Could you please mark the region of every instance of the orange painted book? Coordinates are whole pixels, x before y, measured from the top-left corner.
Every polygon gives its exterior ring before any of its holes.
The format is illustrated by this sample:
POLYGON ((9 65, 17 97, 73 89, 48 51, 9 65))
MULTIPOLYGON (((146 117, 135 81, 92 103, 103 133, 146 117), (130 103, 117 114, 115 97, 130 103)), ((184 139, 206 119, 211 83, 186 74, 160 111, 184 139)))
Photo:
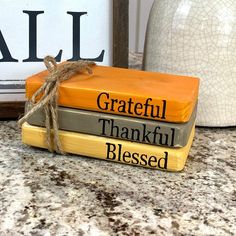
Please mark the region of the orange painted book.
MULTIPOLYGON (((59 106, 82 109, 121 115, 176 123, 183 123, 189 121, 198 98, 199 86, 199 80, 198 78, 166 74, 154 72, 149 72, 118 68, 101 66, 93 66, 93 74, 90 75, 86 73, 76 75, 70 79, 61 83, 59 90, 59 106)), ((26 85, 26 95, 29 100, 39 87, 43 84, 48 73, 47 70, 27 78, 26 85)))

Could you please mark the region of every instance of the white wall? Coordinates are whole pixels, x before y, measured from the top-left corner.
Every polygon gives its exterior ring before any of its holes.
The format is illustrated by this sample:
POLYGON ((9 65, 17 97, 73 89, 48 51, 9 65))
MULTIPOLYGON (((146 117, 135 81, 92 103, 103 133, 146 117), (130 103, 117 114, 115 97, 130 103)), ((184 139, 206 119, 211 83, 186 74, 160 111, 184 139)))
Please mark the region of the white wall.
POLYGON ((130 17, 129 26, 130 32, 129 43, 130 51, 133 52, 143 52, 143 49, 145 40, 146 28, 150 11, 154 0, 130 0, 129 3, 129 13, 130 17))

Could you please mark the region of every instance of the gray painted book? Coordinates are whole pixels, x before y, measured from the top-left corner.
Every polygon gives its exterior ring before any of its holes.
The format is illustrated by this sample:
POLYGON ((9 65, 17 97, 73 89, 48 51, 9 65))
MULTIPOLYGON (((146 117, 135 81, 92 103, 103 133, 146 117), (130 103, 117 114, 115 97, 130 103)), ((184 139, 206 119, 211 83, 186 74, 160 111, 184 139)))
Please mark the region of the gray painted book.
MULTIPOLYGON (((127 117, 96 112, 59 107, 58 111, 59 121, 59 129, 64 130, 112 138, 127 140, 134 142, 138 142, 153 145, 173 147, 182 147, 186 146, 193 126, 196 118, 196 108, 189 122, 185 123, 170 123, 137 118, 127 117)), ((33 114, 28 121, 29 125, 40 126, 44 126, 45 118, 43 110, 40 110, 33 114)), ((29 110, 29 105, 27 105, 26 110, 29 110)))

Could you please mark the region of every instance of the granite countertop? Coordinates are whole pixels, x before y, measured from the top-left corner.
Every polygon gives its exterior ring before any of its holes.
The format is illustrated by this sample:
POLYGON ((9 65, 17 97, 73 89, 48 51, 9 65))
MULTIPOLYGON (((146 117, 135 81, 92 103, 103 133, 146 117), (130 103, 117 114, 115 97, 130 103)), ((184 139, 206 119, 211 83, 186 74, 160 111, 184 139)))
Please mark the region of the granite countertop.
POLYGON ((97 236, 116 235, 235 235, 236 231, 236 171, 236 128, 219 129, 197 128, 194 142, 184 171, 177 173, 164 172, 103 161, 73 155, 69 156, 63 156, 51 154, 46 151, 26 146, 21 143, 20 131, 17 126, 15 121, 0 121, 0 235, 43 235, 47 236, 54 235, 93 235, 97 236))

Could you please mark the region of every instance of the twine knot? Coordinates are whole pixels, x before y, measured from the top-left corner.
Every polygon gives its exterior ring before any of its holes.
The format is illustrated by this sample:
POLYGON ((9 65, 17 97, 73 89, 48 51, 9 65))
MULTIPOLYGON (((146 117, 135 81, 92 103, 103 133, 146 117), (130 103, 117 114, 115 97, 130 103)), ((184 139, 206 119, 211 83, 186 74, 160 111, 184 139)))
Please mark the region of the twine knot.
POLYGON ((45 123, 48 149, 51 153, 55 151, 60 154, 65 154, 62 148, 59 136, 58 111, 58 103, 59 89, 60 83, 69 79, 74 75, 86 71, 90 74, 92 74, 92 67, 96 63, 88 61, 82 61, 70 62, 58 66, 55 59, 50 56, 44 57, 44 62, 50 74, 46 77, 45 82, 33 95, 29 102, 31 103, 31 109, 17 122, 20 126, 30 118, 30 116, 43 107, 45 114, 45 123), (36 103, 36 98, 41 95, 41 98, 36 103), (53 135, 52 135, 51 128, 53 131, 53 135), (52 140, 52 136, 53 136, 53 143, 52 140))

